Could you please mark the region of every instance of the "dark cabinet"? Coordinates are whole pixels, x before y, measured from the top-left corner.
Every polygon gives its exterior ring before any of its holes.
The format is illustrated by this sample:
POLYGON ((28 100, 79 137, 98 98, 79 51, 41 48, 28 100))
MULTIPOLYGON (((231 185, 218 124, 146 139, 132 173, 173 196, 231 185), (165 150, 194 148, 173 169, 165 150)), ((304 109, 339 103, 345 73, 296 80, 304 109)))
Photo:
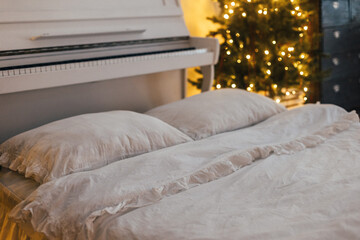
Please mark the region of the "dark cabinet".
POLYGON ((343 107, 348 110, 356 109, 360 109, 360 0, 321 0, 321 20, 322 46, 323 52, 326 56, 322 58, 321 68, 325 71, 329 70, 329 75, 322 81, 321 88, 321 101, 324 103, 332 103, 343 107))

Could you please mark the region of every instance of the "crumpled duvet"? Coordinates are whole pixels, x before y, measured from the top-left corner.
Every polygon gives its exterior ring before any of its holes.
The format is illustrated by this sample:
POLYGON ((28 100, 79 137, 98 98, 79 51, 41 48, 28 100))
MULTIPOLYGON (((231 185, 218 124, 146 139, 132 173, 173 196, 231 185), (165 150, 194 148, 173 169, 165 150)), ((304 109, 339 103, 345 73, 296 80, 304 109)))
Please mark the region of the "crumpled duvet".
POLYGON ((355 226, 360 223, 360 173, 360 161, 358 157, 360 153, 360 129, 358 116, 331 105, 307 105, 307 106, 278 114, 254 126, 218 135, 198 141, 182 144, 110 164, 96 170, 72 174, 42 185, 24 201, 15 207, 11 213, 13 220, 21 222, 30 221, 34 229, 52 239, 228 239, 300 238, 306 239, 310 237, 321 239, 322 233, 337 234, 360 234, 355 226))

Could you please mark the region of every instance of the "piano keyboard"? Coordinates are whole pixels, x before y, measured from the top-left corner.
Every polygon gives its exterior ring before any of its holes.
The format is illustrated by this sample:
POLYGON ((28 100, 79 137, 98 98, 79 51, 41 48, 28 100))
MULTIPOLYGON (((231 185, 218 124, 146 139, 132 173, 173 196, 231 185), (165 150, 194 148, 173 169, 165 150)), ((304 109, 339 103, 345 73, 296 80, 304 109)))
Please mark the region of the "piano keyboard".
POLYGON ((127 57, 120 57, 107 59, 93 60, 89 61, 83 60, 77 62, 53 64, 49 65, 43 64, 43 66, 20 67, 18 68, 2 70, 0 68, 0 78, 25 75, 39 74, 43 73, 65 71, 69 71, 79 69, 99 67, 124 64, 125 63, 133 63, 138 62, 138 63, 157 60, 161 59, 174 58, 188 56, 204 54, 208 52, 208 49, 204 48, 196 49, 189 50, 168 52, 155 54, 140 55, 127 57))

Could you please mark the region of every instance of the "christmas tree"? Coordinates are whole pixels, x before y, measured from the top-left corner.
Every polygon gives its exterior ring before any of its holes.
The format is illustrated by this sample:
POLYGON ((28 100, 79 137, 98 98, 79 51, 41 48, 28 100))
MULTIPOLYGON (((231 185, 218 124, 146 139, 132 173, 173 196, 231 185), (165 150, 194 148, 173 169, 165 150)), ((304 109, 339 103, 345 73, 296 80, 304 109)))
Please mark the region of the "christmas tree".
MULTIPOLYGON (((216 89, 228 87, 245 89, 249 91, 262 92, 266 95, 279 100, 279 96, 295 94, 299 91, 309 95, 309 90, 314 88, 321 75, 319 67, 320 52, 318 38, 318 7, 316 2, 312 0, 217 0, 222 11, 221 16, 216 16, 208 19, 220 26, 216 31, 209 32, 209 36, 222 38, 219 62, 216 67, 215 85, 216 89)), ((200 86, 202 78, 195 81, 188 80, 196 86, 200 86)), ((304 101, 308 100, 309 96, 304 95, 304 101)))

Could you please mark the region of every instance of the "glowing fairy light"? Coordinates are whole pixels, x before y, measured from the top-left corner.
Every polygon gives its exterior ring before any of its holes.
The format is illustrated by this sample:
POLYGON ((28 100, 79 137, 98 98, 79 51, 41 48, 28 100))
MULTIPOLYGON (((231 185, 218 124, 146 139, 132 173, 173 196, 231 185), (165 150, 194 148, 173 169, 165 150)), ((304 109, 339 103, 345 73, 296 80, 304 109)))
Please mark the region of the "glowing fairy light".
POLYGON ((280 98, 276 98, 275 102, 276 100, 276 103, 280 104, 279 103, 281 102, 280 98))
POLYGON ((248 59, 248 60, 252 57, 249 55, 250 54, 246 55, 246 59, 248 59))
POLYGON ((304 26, 303 28, 306 32, 308 30, 308 26, 304 26))
POLYGON ((236 84, 234 82, 231 86, 232 88, 236 88, 236 84))
POLYGON ((228 14, 224 14, 224 16, 222 16, 226 19, 229 19, 229 15, 228 14))
POLYGON ((254 87, 254 84, 250 83, 252 84, 248 85, 252 88, 254 87))
POLYGON ((274 44, 275 46, 276 42, 275 39, 274 41, 273 39, 272 44, 274 44))
POLYGON ((271 75, 271 70, 269 69, 265 72, 269 75, 271 75))
POLYGON ((303 90, 305 91, 303 92, 308 92, 308 88, 306 87, 305 86, 303 90))
POLYGON ((242 14, 242 17, 246 17, 247 15, 244 11, 242 14))
POLYGON ((269 54, 269 50, 265 50, 264 52, 266 56, 267 55, 269 54))
POLYGON ((219 85, 218 83, 216 86, 217 89, 220 89, 221 87, 220 83, 219 85))

